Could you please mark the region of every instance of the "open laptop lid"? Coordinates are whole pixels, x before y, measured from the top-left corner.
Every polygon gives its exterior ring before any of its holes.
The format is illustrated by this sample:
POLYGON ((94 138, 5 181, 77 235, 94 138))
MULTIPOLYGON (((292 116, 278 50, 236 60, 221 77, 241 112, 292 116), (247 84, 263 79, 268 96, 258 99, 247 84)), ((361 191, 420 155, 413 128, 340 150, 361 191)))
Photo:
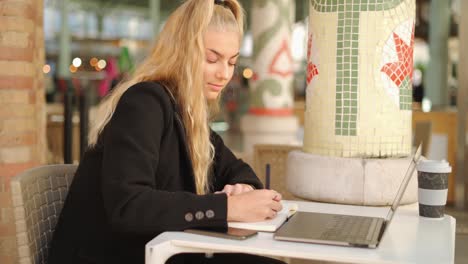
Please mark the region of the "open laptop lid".
POLYGON ((407 170, 404 178, 400 186, 392 204, 385 220, 385 224, 384 233, 392 219, 398 207, 407 187, 415 170, 421 156, 421 144, 420 144, 411 159, 410 164, 407 170))

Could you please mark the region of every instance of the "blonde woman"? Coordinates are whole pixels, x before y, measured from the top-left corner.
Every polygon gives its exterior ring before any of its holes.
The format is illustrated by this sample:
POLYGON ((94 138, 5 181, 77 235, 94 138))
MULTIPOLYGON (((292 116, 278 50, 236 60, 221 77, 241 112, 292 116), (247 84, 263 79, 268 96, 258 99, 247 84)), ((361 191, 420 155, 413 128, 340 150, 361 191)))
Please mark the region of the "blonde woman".
MULTIPOLYGON (((151 54, 129 79, 119 84, 101 104, 96 119, 89 136, 90 145, 80 164, 71 186, 53 237, 48 263, 56 264, 73 263, 144 263, 145 244, 160 233, 167 231, 179 231, 190 228, 204 228, 225 229, 228 221, 259 221, 274 217, 277 211, 281 210, 281 195, 272 190, 264 190, 261 183, 249 166, 234 156, 218 135, 209 129, 208 121, 216 106, 220 93, 232 77, 235 65, 238 58, 243 29, 243 11, 237 0, 188 0, 172 14, 159 35, 151 54)), ((275 260, 243 254, 216 254, 211 259, 199 254, 182 254, 169 259, 169 263, 275 263, 275 260)))

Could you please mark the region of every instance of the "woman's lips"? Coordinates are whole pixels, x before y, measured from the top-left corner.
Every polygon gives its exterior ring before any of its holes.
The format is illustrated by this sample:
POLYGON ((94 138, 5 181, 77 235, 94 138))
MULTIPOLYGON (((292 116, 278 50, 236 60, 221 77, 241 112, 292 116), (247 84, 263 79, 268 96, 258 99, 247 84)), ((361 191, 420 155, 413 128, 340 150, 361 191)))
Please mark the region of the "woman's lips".
POLYGON ((209 86, 211 90, 218 92, 221 90, 222 90, 223 86, 224 85, 219 85, 208 83, 209 86))

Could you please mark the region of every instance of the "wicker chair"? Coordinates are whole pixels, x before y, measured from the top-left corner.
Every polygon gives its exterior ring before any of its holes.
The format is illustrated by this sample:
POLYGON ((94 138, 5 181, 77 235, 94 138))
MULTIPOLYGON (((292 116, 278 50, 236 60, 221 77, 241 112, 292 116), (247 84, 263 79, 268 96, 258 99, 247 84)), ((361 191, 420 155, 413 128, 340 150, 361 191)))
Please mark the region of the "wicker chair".
POLYGON ((11 187, 16 233, 19 263, 24 264, 46 264, 49 246, 55 227, 69 188, 77 167, 76 165, 47 165, 26 171, 12 178, 11 183, 11 187))
POLYGON ((302 149, 300 146, 285 145, 267 144, 258 144, 254 145, 254 149, 253 164, 254 170, 259 178, 265 183, 266 164, 270 164, 270 188, 275 190, 281 193, 284 199, 289 200, 301 200, 301 199, 293 195, 287 190, 286 185, 286 166, 288 155, 290 151, 302 149))

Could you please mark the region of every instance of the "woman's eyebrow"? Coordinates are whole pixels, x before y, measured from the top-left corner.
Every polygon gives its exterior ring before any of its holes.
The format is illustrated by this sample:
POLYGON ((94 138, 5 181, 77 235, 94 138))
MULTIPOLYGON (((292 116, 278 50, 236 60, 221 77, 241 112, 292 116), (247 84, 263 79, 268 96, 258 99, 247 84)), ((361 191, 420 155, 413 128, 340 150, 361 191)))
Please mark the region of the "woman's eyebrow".
MULTIPOLYGON (((224 58, 224 54, 223 56, 220 52, 216 52, 218 51, 211 49, 207 49, 210 51, 214 53, 219 57, 224 58)), ((236 57, 239 56, 240 53, 238 52, 233 56, 232 55, 231 59, 236 57)))

